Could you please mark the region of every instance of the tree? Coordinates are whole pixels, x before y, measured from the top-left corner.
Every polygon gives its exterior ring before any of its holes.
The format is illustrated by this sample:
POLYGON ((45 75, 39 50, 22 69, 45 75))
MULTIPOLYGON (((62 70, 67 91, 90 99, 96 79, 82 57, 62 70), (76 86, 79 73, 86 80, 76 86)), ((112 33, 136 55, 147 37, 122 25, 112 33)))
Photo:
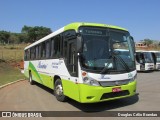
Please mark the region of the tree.
POLYGON ((13 33, 5 31, 0 31, 0 43, 3 44, 17 43, 21 43, 23 42, 27 43, 31 42, 29 43, 35 42, 35 41, 40 39, 49 34, 52 32, 50 28, 45 27, 41 26, 37 26, 33 27, 27 26, 26 25, 22 28, 21 33, 13 33))
POLYGON ((33 27, 27 26, 25 25, 22 29, 21 31, 22 33, 27 35, 27 41, 25 42, 34 42, 38 40, 51 33, 52 32, 50 28, 45 27, 41 26, 40 27, 38 26, 33 27))
POLYGON ((143 42, 148 46, 152 44, 153 44, 153 40, 148 39, 144 39, 143 42))
POLYGON ((10 33, 10 35, 9 39, 10 43, 20 43, 18 42, 19 40, 17 36, 16 33, 10 33))
POLYGON ((19 43, 27 43, 28 38, 27 34, 23 33, 20 33, 18 36, 19 40, 19 43))
POLYGON ((30 30, 32 27, 31 27, 24 25, 23 29, 22 27, 21 33, 24 33, 28 34, 30 30))
POLYGON ((7 44, 8 42, 8 45, 10 41, 9 36, 10 38, 10 32, 4 31, 0 31, 0 42, 3 44, 7 44))

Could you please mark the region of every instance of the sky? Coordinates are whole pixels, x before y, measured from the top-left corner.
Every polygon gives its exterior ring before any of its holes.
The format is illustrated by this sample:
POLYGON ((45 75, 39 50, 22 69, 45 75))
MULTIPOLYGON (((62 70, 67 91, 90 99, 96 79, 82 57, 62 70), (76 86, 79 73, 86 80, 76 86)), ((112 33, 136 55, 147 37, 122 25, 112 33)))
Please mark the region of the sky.
POLYGON ((42 26, 51 28, 53 32, 54 31, 70 23, 75 22, 90 22, 107 24, 119 26, 128 29, 129 31, 136 41, 142 40, 147 38, 154 40, 160 40, 160 0, 0 0, 0 30, 4 30, 7 31, 20 33, 22 28, 24 25, 31 26, 42 26))

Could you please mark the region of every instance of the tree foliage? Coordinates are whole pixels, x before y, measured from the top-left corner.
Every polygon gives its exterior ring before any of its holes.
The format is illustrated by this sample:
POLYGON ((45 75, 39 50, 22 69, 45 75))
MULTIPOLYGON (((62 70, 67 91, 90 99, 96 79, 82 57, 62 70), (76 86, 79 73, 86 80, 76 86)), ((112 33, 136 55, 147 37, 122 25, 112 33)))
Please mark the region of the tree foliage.
POLYGON ((0 43, 4 44, 9 43, 10 39, 9 40, 10 36, 10 33, 6 31, 0 31, 0 43))
POLYGON ((0 31, 0 43, 3 44, 18 43, 31 43, 36 41, 51 33, 52 32, 50 28, 45 27, 41 26, 36 26, 34 27, 26 26, 27 25, 23 26, 22 31, 21 29, 21 33, 13 33, 5 31, 0 31))
POLYGON ((41 26, 40 27, 38 26, 32 27, 28 26, 24 26, 22 29, 21 33, 22 31, 22 33, 27 35, 28 42, 34 42, 38 40, 51 33, 52 32, 50 28, 48 28, 41 26))
POLYGON ((148 39, 144 39, 144 43, 148 46, 152 44, 153 44, 153 40, 148 39))

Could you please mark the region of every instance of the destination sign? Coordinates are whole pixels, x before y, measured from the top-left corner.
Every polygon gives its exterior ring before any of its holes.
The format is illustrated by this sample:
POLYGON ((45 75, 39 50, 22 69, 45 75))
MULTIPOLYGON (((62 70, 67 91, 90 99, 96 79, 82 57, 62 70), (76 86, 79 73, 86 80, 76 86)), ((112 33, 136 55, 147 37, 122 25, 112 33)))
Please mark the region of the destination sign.
POLYGON ((95 35, 106 36, 106 30, 104 29, 96 29, 86 28, 81 31, 81 32, 86 35, 95 35))

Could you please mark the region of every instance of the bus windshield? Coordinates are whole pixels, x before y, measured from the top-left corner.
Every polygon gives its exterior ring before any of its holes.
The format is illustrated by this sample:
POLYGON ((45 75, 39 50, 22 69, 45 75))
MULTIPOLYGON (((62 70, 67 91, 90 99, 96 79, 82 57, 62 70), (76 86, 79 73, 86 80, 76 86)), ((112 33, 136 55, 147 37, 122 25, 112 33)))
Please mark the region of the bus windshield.
POLYGON ((109 31, 104 29, 88 29, 90 30, 83 29, 82 33, 83 41, 83 48, 81 56, 82 56, 81 64, 83 68, 90 70, 98 71, 102 71, 102 69, 104 74, 104 70, 105 68, 105 72, 112 71, 123 71, 127 72, 135 69, 135 62, 133 48, 130 46, 132 46, 130 40, 126 39, 129 37, 129 33, 128 32, 124 32, 112 30, 109 31))
POLYGON ((144 58, 146 63, 154 63, 152 55, 150 52, 144 52, 143 55, 144 53, 144 58))
POLYGON ((154 54, 156 54, 156 62, 160 62, 160 53, 158 52, 154 54))

